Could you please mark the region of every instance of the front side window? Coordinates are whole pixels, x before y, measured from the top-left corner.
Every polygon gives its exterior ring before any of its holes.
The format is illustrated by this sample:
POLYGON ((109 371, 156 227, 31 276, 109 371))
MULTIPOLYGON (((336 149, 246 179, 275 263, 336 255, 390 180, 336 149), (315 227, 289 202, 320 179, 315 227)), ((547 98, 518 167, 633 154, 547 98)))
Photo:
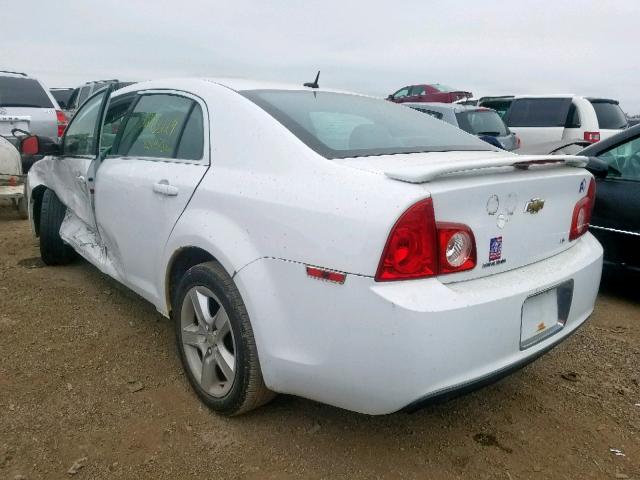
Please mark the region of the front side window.
POLYGON ((571 104, 571 98, 522 98, 513 101, 507 114, 507 124, 511 127, 564 127, 566 122, 571 104))
POLYGON ((409 95, 409 93, 410 87, 405 87, 393 94, 393 98, 397 99, 399 98, 403 98, 409 95))
POLYGON ((63 143, 63 151, 64 155, 74 156, 79 155, 95 155, 96 151, 96 138, 97 124, 99 119, 100 107, 106 92, 102 92, 91 98, 76 114, 69 125, 65 133, 63 143))
POLYGON ((457 128, 404 106, 364 96, 327 92, 295 90, 253 90, 240 93, 266 111, 309 147, 321 155, 329 159, 390 154, 456 150, 477 151, 493 150, 491 146, 457 128))
POLYGON ((509 133, 503 121, 497 113, 491 110, 470 110, 461 112, 455 114, 458 121, 459 127, 466 131, 475 135, 505 136, 509 133))
POLYGON ((128 117, 114 153, 123 156, 151 157, 156 158, 188 158, 198 159, 202 157, 202 141, 195 140, 194 146, 194 138, 203 138, 202 123, 202 112, 200 107, 196 108, 197 103, 186 97, 168 94, 149 94, 141 96, 128 117), (184 135, 184 144, 179 143, 184 135), (180 154, 188 157, 180 157, 178 153, 180 149, 180 154))
POLYGON ((640 181, 640 136, 636 138, 611 149, 599 155, 598 158, 606 162, 610 166, 609 170, 608 177, 634 181, 640 181))

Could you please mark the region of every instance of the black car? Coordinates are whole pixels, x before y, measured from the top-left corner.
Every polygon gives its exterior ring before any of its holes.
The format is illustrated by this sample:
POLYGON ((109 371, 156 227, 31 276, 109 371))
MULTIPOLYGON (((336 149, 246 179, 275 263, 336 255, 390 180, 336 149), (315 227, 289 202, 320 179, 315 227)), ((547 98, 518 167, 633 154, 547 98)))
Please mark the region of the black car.
POLYGON ((578 155, 594 157, 587 168, 596 175, 596 200, 591 221, 590 230, 603 245, 605 264, 628 269, 640 272, 640 125, 636 125, 612 137, 594 144, 581 151, 578 155))

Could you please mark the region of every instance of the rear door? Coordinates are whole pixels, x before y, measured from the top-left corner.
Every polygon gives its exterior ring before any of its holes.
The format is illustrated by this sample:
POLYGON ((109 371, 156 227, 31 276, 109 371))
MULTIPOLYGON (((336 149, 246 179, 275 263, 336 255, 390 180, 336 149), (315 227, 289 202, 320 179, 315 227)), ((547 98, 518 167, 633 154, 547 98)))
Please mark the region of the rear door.
POLYGON ((571 103, 571 97, 564 97, 536 98, 518 98, 513 101, 505 117, 505 122, 511 130, 519 136, 523 146, 527 146, 542 143, 557 141, 562 139, 571 103))
POLYGON ((155 288, 155 280, 161 273, 160 257, 169 234, 183 211, 209 165, 209 153, 208 118, 206 106, 201 99, 183 92, 157 90, 141 92, 130 100, 119 105, 116 97, 109 107, 105 121, 103 142, 110 150, 97 169, 95 189, 95 211, 99 232, 110 260, 121 273, 124 282, 144 297, 154 302, 162 294, 155 288), (119 114, 126 108, 124 118, 119 114))
POLYGON ((599 155, 598 158, 606 162, 610 169, 608 176, 604 179, 597 179, 596 201, 591 224, 591 230, 604 246, 605 260, 617 264, 623 264, 640 269, 640 137, 636 137, 621 144, 599 155))

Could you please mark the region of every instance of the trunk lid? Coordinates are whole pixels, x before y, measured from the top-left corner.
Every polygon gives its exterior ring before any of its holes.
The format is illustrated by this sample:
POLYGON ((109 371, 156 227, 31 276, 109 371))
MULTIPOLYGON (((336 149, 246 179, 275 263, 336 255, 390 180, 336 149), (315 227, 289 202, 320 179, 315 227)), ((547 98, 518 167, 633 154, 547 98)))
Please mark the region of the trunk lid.
POLYGON ((513 269, 545 259, 570 248, 569 235, 574 205, 586 195, 591 174, 579 166, 584 166, 585 158, 566 156, 520 156, 498 152, 451 152, 385 156, 341 160, 346 165, 382 174, 393 180, 421 185, 426 196, 431 195, 437 221, 462 223, 470 227, 474 234, 477 253, 477 266, 472 270, 440 276, 440 280, 446 283, 478 278, 513 269))

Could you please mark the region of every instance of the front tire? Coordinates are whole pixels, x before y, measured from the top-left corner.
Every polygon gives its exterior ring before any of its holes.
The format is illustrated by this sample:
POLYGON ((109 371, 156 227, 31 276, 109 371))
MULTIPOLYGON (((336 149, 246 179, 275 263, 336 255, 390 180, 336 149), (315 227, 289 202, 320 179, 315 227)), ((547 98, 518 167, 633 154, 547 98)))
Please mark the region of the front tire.
POLYGON ((233 281, 218 262, 207 262, 190 268, 180 282, 173 300, 173 310, 177 344, 182 363, 190 383, 202 401, 216 412, 230 416, 245 413, 266 403, 276 395, 265 387, 252 328, 244 303, 233 281))
POLYGON ((73 259, 75 255, 74 250, 67 244, 62 239, 59 234, 60 228, 65 216, 66 208, 51 189, 46 189, 43 195, 40 214, 40 226, 39 230, 40 238, 40 251, 43 262, 48 265, 62 265, 70 263, 73 259))

